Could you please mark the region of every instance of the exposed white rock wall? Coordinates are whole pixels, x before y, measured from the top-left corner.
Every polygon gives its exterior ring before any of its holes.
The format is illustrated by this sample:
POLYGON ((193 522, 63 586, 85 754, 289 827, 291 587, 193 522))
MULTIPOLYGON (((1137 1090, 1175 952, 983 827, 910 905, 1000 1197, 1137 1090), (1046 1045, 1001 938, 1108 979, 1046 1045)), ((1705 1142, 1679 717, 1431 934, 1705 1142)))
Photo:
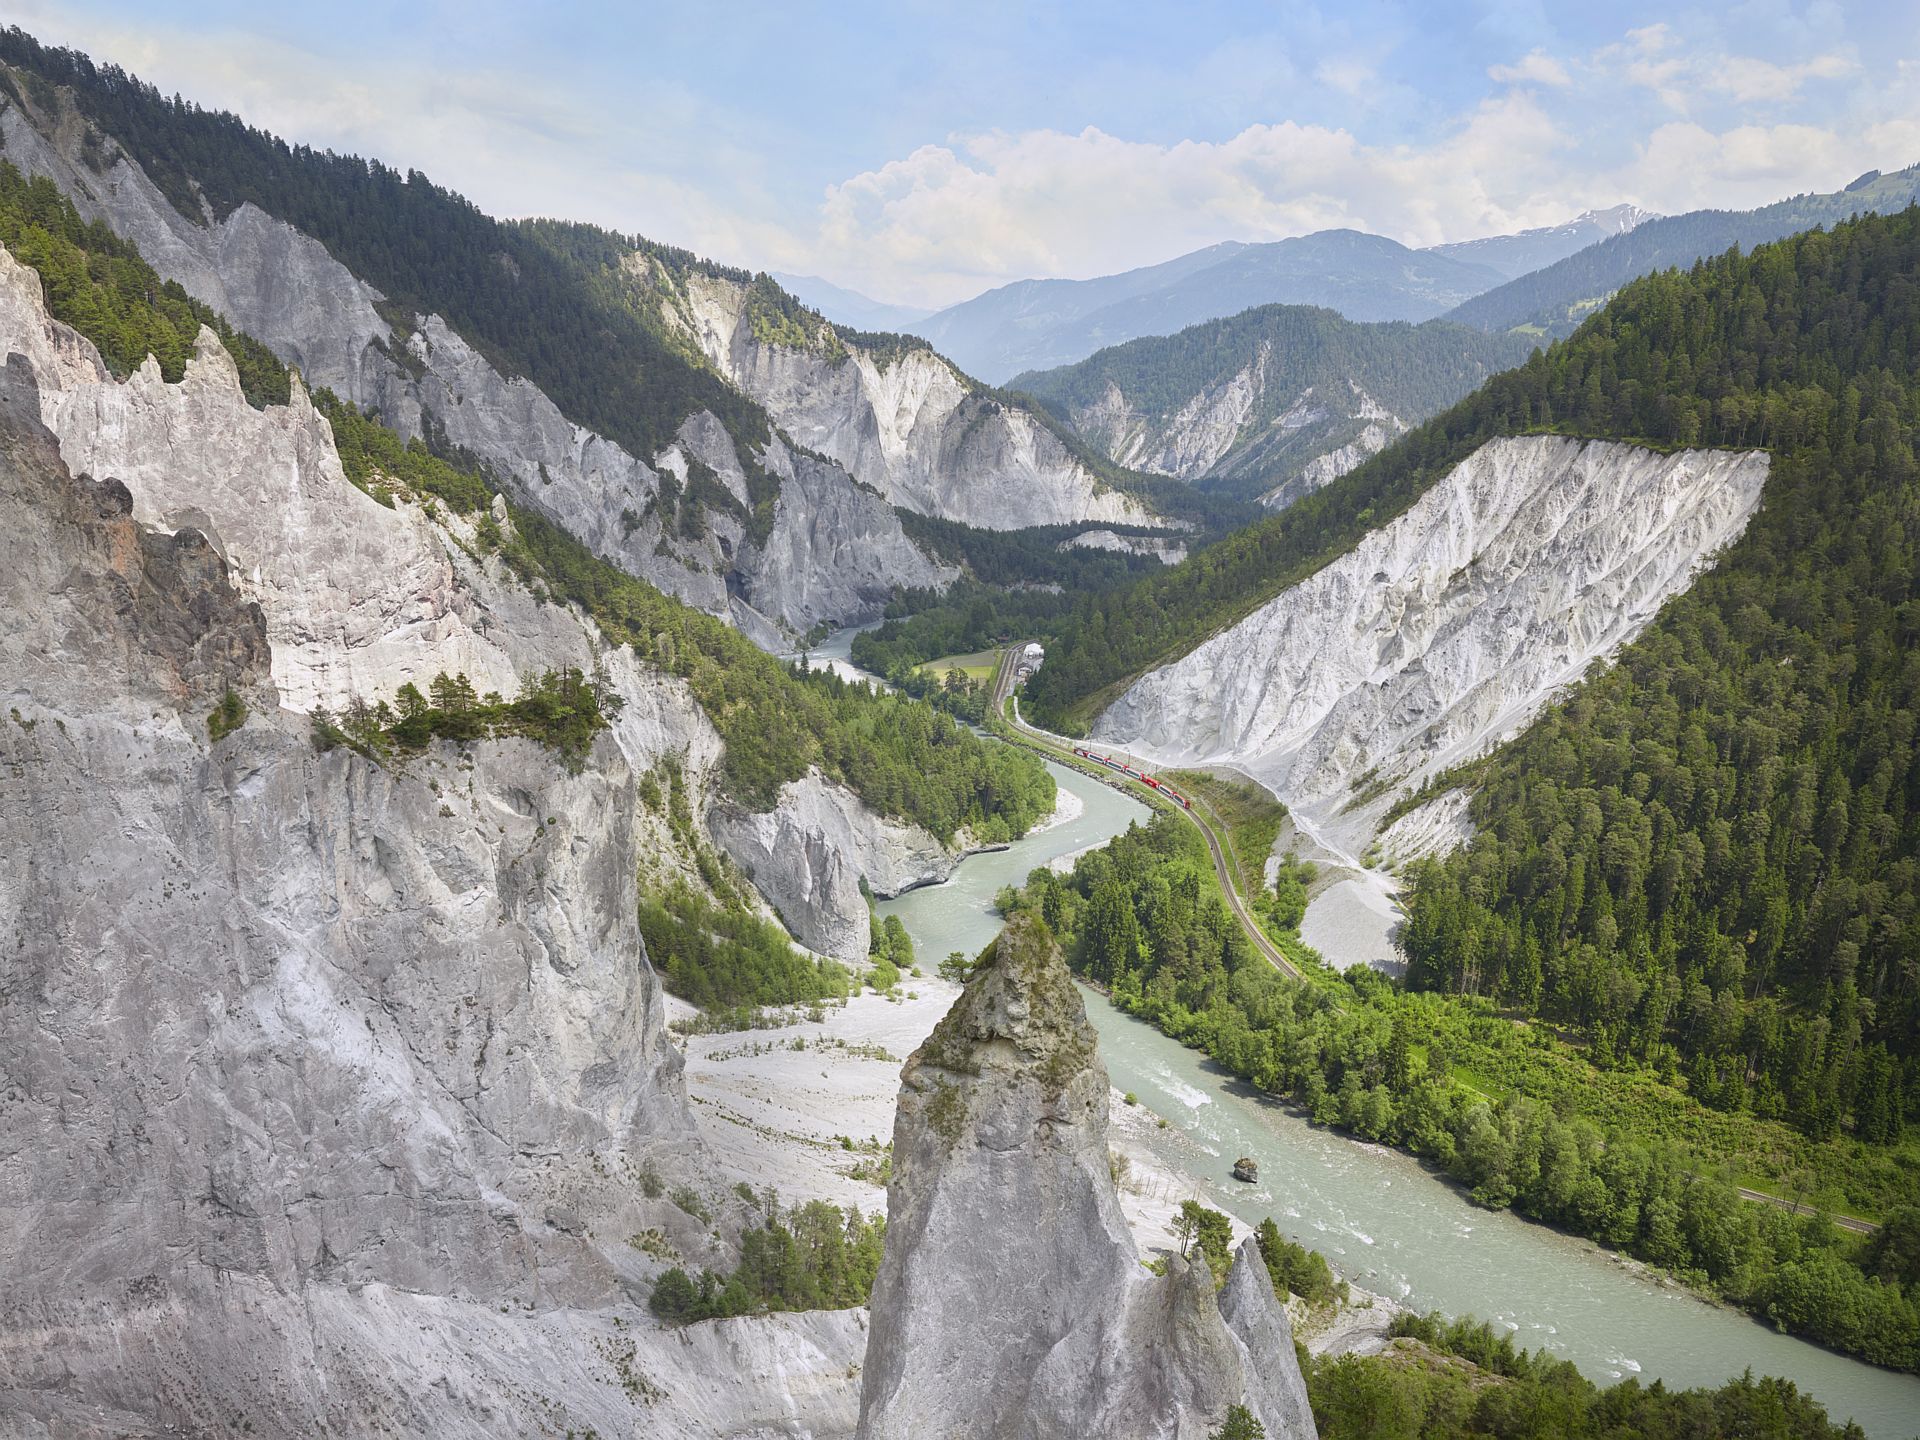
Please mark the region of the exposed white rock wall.
MULTIPOLYGON (((478 560, 415 506, 383 507, 345 479, 329 427, 297 385, 290 405, 257 411, 245 403, 230 356, 207 331, 181 383, 166 384, 151 361, 122 384, 111 379, 90 343, 46 315, 38 277, 0 247, 0 355, 22 353, 41 377, 40 410, 71 468, 127 483, 140 521, 169 532, 188 525, 209 535, 234 568, 236 585, 265 610, 274 678, 284 705, 339 710, 352 698, 389 698, 406 682, 425 687, 438 673, 467 673, 478 689, 514 693, 520 677, 557 667, 603 665, 625 702, 613 732, 628 765, 639 772, 674 758, 693 784, 697 813, 707 810, 721 740, 685 685, 599 643, 596 627, 571 606, 538 603, 496 560, 478 560)), ((883 822, 842 789, 823 805, 803 787, 768 814, 712 827, 717 841, 763 881, 762 891, 806 944, 854 959, 867 953, 867 910, 857 882, 864 872, 881 894, 946 874, 952 863, 930 835, 883 822), (794 856, 810 856, 820 872, 795 867, 794 856)), ((835 586, 876 585, 860 555, 847 555, 835 586)), ((657 817, 641 816, 653 852, 675 848, 657 817)), ((794 476, 803 491, 830 468, 801 457, 794 476)), ((802 617, 832 607, 796 582, 802 617)), ((683 441, 692 448, 708 437, 690 425, 683 441)), ((839 487, 863 503, 880 504, 841 480, 839 487)), ((824 503, 837 504, 831 479, 821 487, 824 503)), ((775 537, 804 519, 776 520, 775 537)))
POLYGON ((832 458, 895 505, 984 528, 1009 529, 1083 520, 1147 525, 1155 519, 1136 500, 1099 482, 1059 439, 1024 412, 980 395, 949 363, 924 347, 893 356, 876 356, 853 346, 845 357, 759 342, 744 315, 745 289, 728 280, 694 274, 688 281, 685 312, 670 309, 721 372, 760 403, 797 443, 832 458))
POLYGON ((456 580, 446 550, 417 509, 385 509, 346 480, 328 427, 297 382, 290 405, 255 411, 245 402, 231 357, 205 329, 182 382, 168 385, 151 358, 123 384, 113 381, 90 343, 47 315, 38 275, 0 247, 0 354, 25 354, 40 384, 41 418, 60 439, 63 458, 74 471, 125 481, 134 495, 136 518, 157 529, 201 529, 238 568, 237 581, 267 611, 274 650, 274 678, 286 702, 302 709, 340 705, 351 695, 389 695, 407 680, 423 685, 440 671, 469 673, 479 688, 513 691, 516 672, 503 650, 477 633, 478 610, 456 580))
POLYGON ((10 1084, 0 1130, 0 1412, 32 1434, 427 1433, 462 1437, 568 1429, 698 1435, 847 1434, 863 1334, 859 1316, 784 1317, 663 1334, 643 1311, 647 1283, 663 1266, 626 1240, 654 1228, 693 1262, 720 1261, 707 1226, 635 1183, 643 1165, 702 1185, 675 1054, 634 919, 639 807, 619 745, 604 737, 578 775, 526 740, 437 749, 404 767, 378 767, 344 748, 316 754, 303 718, 273 708, 265 620, 203 539, 144 531, 124 485, 70 479, 20 358, 0 387, 0 690, 11 715, 0 734, 0 919, 9 941, 0 1025, 10 1084), (237 733, 210 744, 206 712, 230 689, 253 710, 237 733))
POLYGON ((709 815, 709 827, 805 945, 817 952, 847 960, 864 960, 869 948, 869 905, 859 886, 863 876, 874 894, 883 898, 947 878, 958 858, 923 828, 880 818, 864 807, 852 792, 815 772, 783 786, 775 809, 762 815, 720 806, 709 815))
POLYGON ((981 957, 963 994, 903 1069, 894 1135, 888 1242, 873 1293, 871 1338, 862 1373, 861 1440, 913 1440, 934 1433, 952 1440, 1050 1440, 1057 1436, 1099 1436, 1106 1440, 1204 1440, 1235 1403, 1247 1406, 1272 1440, 1310 1440, 1315 1433, 1286 1318, 1253 1241, 1241 1248, 1227 1292, 1217 1297, 1207 1264, 1172 1255, 1161 1277, 1143 1269, 1109 1172, 1107 1077, 1079 996, 1051 938, 1033 918, 1016 916, 981 957))
POLYGON ((1759 502, 1769 458, 1761 452, 1688 451, 1667 455, 1627 445, 1537 436, 1490 441, 1429 490, 1406 514, 1366 536, 1349 552, 1171 665, 1142 677, 1098 720, 1097 735, 1164 763, 1233 762, 1285 800, 1305 828, 1324 827, 1364 785, 1395 793, 1482 752, 1530 722, 1554 694, 1643 630, 1667 598, 1684 589, 1715 552, 1738 537, 1759 502))
MULTIPOLYGON (((406 437, 437 432, 515 482, 519 497, 555 519, 598 552, 700 609, 734 619, 762 648, 783 649, 781 626, 800 633, 822 618, 848 624, 877 616, 876 575, 889 587, 938 588, 952 576, 908 542, 891 511, 830 469, 812 478, 805 497, 795 497, 777 557, 754 559, 738 516, 712 512, 702 534, 690 540, 648 508, 659 491, 658 463, 672 464, 676 446, 650 465, 607 438, 570 421, 531 380, 504 376, 437 316, 417 317, 403 344, 375 307, 382 297, 305 234, 246 203, 223 220, 197 225, 179 213, 132 159, 106 140, 99 171, 79 159, 86 123, 70 109, 42 119, 44 135, 17 105, 0 100, 0 138, 8 160, 55 181, 88 219, 99 219, 136 243, 149 263, 301 369, 306 378, 379 415, 406 437), (848 548, 858 546, 867 557, 857 584, 842 583, 839 572, 848 548), (754 571, 745 595, 730 595, 727 581, 737 562, 754 571), (851 530, 800 513, 806 500, 820 501, 851 530), (853 608, 819 613, 843 601, 853 608)), ((679 442, 708 461, 740 499, 746 499, 740 460, 721 422, 702 411, 684 424, 679 442)))
POLYGON ((805 455, 796 455, 777 439, 769 446, 765 467, 785 481, 775 508, 773 527, 765 545, 748 559, 743 576, 746 597, 803 634, 822 622, 835 623, 879 614, 897 586, 942 589, 959 577, 960 569, 931 561, 907 539, 891 506, 876 494, 847 483, 844 471, 805 455))
POLYGON ((1135 535, 1123 536, 1111 530, 1091 530, 1082 532, 1060 542, 1060 549, 1085 548, 1152 556, 1169 565, 1178 564, 1187 557, 1187 547, 1183 541, 1135 535))
POLYGON ((1403 815, 1382 830, 1377 838, 1380 854, 1387 865, 1398 868, 1421 858, 1441 857, 1469 843, 1476 832, 1469 811, 1471 796, 1464 788, 1444 792, 1403 815))

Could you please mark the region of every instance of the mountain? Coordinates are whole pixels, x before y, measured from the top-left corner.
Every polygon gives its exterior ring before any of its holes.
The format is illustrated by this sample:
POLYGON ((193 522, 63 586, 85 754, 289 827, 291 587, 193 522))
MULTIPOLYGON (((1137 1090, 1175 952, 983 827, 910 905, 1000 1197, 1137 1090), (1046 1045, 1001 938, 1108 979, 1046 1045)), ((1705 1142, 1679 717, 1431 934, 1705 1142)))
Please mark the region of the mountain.
POLYGON ((1428 247, 1431 253, 1489 266, 1511 279, 1547 266, 1591 245, 1629 231, 1659 216, 1626 203, 1605 209, 1586 211, 1564 225, 1536 228, 1520 232, 1428 247))
POLYGON ((1494 337, 1443 322, 1359 324, 1324 309, 1274 305, 1110 348, 1072 366, 1021 375, 1012 382, 1067 420, 1085 441, 1120 465, 1191 481, 1218 480, 1280 509, 1350 470, 1415 424, 1471 392, 1492 373, 1524 360, 1531 346, 1517 337, 1494 337))
POLYGON ((933 308, 887 304, 814 276, 803 276, 771 271, 771 278, 803 304, 837 324, 859 330, 875 332, 911 331, 916 324, 934 313, 933 308))
POLYGON ((1703 210, 1652 219, 1463 303, 1446 318, 1487 331, 1516 329, 1543 336, 1567 335, 1612 293, 1633 279, 1667 267, 1685 267, 1735 246, 1750 248, 1820 225, 1831 225, 1855 215, 1896 211, 1920 198, 1920 164, 1888 175, 1870 171, 1837 192, 1803 194, 1750 211, 1703 210))
MULTIPOLYGON (((1653 1074, 1729 1124, 1785 1121, 1872 1194, 1894 1179, 1920 1051, 1920 945, 1911 898, 1920 864, 1920 748, 1912 737, 1920 468, 1913 421, 1920 356, 1920 207, 1633 280, 1572 336, 1504 374, 1315 496, 1146 582, 1086 601, 1046 641, 1046 663, 1028 684, 1029 711, 1060 725, 1088 716, 1093 734, 1153 764, 1232 765, 1282 798, 1300 833, 1381 897, 1404 883, 1405 921, 1397 940, 1409 987, 1492 1005, 1577 1034, 1594 1084, 1653 1074)), ((1883 1365, 1920 1367, 1914 1293, 1839 1247, 1819 1263, 1822 1297, 1797 1310, 1799 1241, 1755 1241, 1756 1269, 1710 1238, 1648 1243, 1743 1307, 1883 1365)), ((1595 1232, 1566 1187, 1496 1164, 1468 1182, 1541 1218, 1595 1232)))
MULTIPOLYGON (((1043 767, 912 701, 789 668, 730 627, 600 558, 467 452, 406 441, 153 269, 135 244, 8 160, 0 165, 0 662, 9 695, 0 731, 0 912, 9 918, 0 1044, 21 1094, 0 1113, 0 1182, 19 1221, 0 1238, 0 1331, 39 1337, 0 1356, 0 1414, 35 1433, 626 1432, 641 1420, 670 1434, 850 1433, 867 1330, 858 1311, 744 1315, 688 1333, 652 1322, 643 1301, 677 1255, 732 1266, 772 1207, 746 1201, 696 1129, 661 990, 693 963, 725 983, 748 955, 846 994, 851 972, 795 950, 770 914, 851 965, 867 958, 870 894, 943 878, 965 832, 987 839, 1018 832, 1053 805, 1043 767), (664 893, 693 913, 692 940, 650 954, 641 921, 664 893), (764 834, 809 871, 806 891, 751 881, 764 834)), ((296 288, 308 314, 346 314, 367 292, 316 246, 251 212, 221 238, 279 246, 262 281, 296 288)), ((60 111, 86 170, 62 174, 95 208, 156 219, 155 245, 188 244, 108 140, 60 111)), ((540 445, 547 415, 519 378, 498 446, 540 445)), ((688 487, 746 482, 695 463, 721 417, 703 407, 676 474, 688 487)), ((768 437, 789 486, 832 466, 768 437)), ((769 992, 743 1005, 820 998, 769 992)))
POLYGON ((895 505, 986 527, 1154 520, 1138 481, 1091 460, 1042 412, 987 394, 920 344, 848 345, 773 283, 642 239, 559 222, 500 223, 419 175, 287 144, 234 118, 171 102, 118 71, 38 44, 15 29, 0 36, 5 83, 0 99, 0 148, 26 172, 49 176, 83 212, 134 241, 155 267, 330 391, 414 438, 474 458, 530 506, 624 568, 778 649, 816 626, 872 618, 898 589, 941 588, 958 574, 905 535, 895 505), (686 308, 696 290, 708 312, 756 317, 748 350, 770 361, 763 369, 724 367, 713 331, 686 308), (785 344, 819 346, 807 366, 773 363, 785 344), (809 430, 794 436, 756 395, 809 430))
POLYGON ((914 328, 968 372, 997 383, 1024 370, 1040 370, 1073 363, 1103 348, 1141 336, 1170 334, 1189 325, 1271 303, 1319 305, 1358 321, 1426 320, 1505 280, 1504 273, 1486 264, 1408 248, 1386 238, 1349 230, 1332 230, 1292 239, 1258 244, 1224 243, 1157 265, 1091 280, 1031 280, 1000 287, 922 321, 914 328))

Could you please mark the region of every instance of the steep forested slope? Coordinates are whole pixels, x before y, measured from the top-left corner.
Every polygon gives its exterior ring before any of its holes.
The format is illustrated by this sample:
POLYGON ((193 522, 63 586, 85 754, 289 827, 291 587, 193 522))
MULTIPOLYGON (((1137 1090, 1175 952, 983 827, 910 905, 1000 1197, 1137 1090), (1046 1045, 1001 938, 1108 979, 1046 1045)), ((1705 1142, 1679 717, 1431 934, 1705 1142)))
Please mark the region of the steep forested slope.
POLYGON ((1565 335, 1622 284, 1662 268, 1684 266, 1737 245, 1746 249, 1819 225, 1828 225, 1864 213, 1891 213, 1920 197, 1920 165, 1887 175, 1870 173, 1837 193, 1800 195, 1751 211, 1704 210, 1650 220, 1627 233, 1609 238, 1461 304, 1445 318, 1492 332, 1519 328, 1548 336, 1565 335))
POLYGON ((1920 523, 1920 211, 1796 238, 1638 285, 1581 337, 1625 336, 1620 305, 1650 306, 1694 337, 1691 414, 1708 405, 1717 432, 1770 443, 1776 456, 1763 507, 1742 541, 1618 660, 1511 746, 1469 769, 1478 839, 1418 875, 1405 940, 1415 985, 1479 993, 1580 1028, 1601 1063, 1640 1059, 1683 1066, 1693 1093, 1721 1107, 1787 1117, 1817 1139, 1846 1129, 1874 1142, 1895 1139, 1920 1077, 1920 752, 1914 736, 1920 698, 1920 523))
POLYGON ((1169 572, 1081 604, 1059 630, 1046 667, 1030 685, 1035 711, 1058 725, 1082 726, 1135 674, 1180 655, 1347 549, 1366 531, 1398 515, 1465 456, 1495 436, 1545 432, 1671 445, 1764 446, 1785 457, 1826 438, 1834 427, 1863 425, 1860 397, 1880 382, 1888 333, 1874 318, 1901 293, 1881 293, 1855 269, 1830 272, 1833 305, 1858 318, 1865 347, 1839 345, 1829 316, 1802 312, 1798 282, 1764 292, 1739 277, 1772 276, 1828 253, 1900 255, 1910 243, 1906 221, 1871 221, 1829 237, 1648 277, 1629 286, 1574 336, 1507 372, 1347 476, 1263 524, 1245 529, 1169 572))

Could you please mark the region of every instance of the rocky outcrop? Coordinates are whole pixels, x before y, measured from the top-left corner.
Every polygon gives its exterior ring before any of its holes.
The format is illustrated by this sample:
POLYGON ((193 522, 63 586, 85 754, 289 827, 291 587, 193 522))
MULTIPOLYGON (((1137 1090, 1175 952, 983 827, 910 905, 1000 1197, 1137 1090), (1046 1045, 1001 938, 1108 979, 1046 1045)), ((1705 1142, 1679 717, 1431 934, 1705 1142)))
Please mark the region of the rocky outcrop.
POLYGON ((1217 1296, 1207 1265, 1170 1256, 1164 1277, 1143 1270, 1110 1178, 1107 1133, 1108 1080, 1078 994, 1050 936, 1035 918, 1017 915, 981 957, 963 995, 904 1068, 894 1139, 887 1250, 874 1288, 872 1331, 862 1377, 861 1440, 913 1437, 1175 1437, 1198 1440, 1221 1423, 1230 1405, 1245 1404, 1274 1440, 1314 1436, 1285 1317, 1257 1254, 1243 1250, 1225 1294, 1217 1296))
POLYGON ((514 666, 500 646, 478 633, 479 611, 456 581, 453 562, 419 509, 387 510, 345 479, 327 422, 313 409, 296 378, 291 404, 256 411, 245 402, 232 358, 205 329, 182 382, 168 385, 151 358, 124 383, 114 382, 89 342, 47 316, 38 275, 0 248, 0 353, 26 356, 40 380, 40 417, 54 431, 70 468, 124 481, 141 523, 161 530, 198 529, 230 560, 241 560, 240 585, 268 614, 277 684, 288 702, 301 709, 342 704, 351 695, 388 695, 409 680, 423 686, 439 671, 468 673, 481 689, 514 690, 514 666))
POLYGON ((1061 550, 1079 548, 1105 550, 1120 553, 1151 556, 1168 565, 1178 564, 1187 557, 1187 546, 1183 541, 1149 536, 1121 535, 1114 531, 1101 529, 1081 532, 1060 542, 1061 550))
POLYGON ((1181 480, 1227 482, 1227 492, 1280 509, 1348 472, 1417 422, 1457 401, 1498 370, 1526 359, 1526 345, 1519 337, 1484 335, 1446 324, 1354 324, 1324 310, 1275 304, 1167 335, 1112 346, 1077 364, 1021 376, 1015 382, 1069 421, 1079 438, 1118 463, 1181 480))
POLYGON ((940 590, 959 577, 959 568, 933 563, 907 539, 890 504, 871 491, 847 484, 843 471, 808 455, 796 455, 777 439, 770 445, 766 465, 783 480, 769 539, 741 567, 746 600, 804 634, 818 624, 878 616, 898 585, 940 590))
POLYGON ((1480 448, 1398 518, 1366 536, 1349 552, 1170 665, 1140 678, 1097 722, 1098 736, 1164 763, 1231 763, 1278 794, 1304 828, 1358 850, 1390 797, 1482 752, 1527 725, 1556 693, 1645 629, 1666 599, 1684 589, 1717 551, 1738 538, 1759 501, 1769 462, 1764 452, 1684 451, 1667 455, 1624 444, 1534 436, 1496 440, 1480 448))
MULTIPOLYGON (((345 748, 316 751, 306 718, 277 708, 268 667, 269 623, 197 530, 161 534, 139 524, 124 484, 72 477, 44 427, 29 362, 15 355, 0 385, 0 593, 12 622, 1 630, 0 920, 9 936, 0 991, 0 1051, 8 1060, 0 1128, 0 1413, 63 1434, 361 1432, 377 1420, 438 1434, 475 1435, 555 1423, 629 1428, 645 1407, 614 1373, 592 1385, 554 1387, 565 1345, 614 1340, 655 1265, 623 1240, 657 1227, 693 1248, 707 1232, 633 1183, 643 1163, 675 1170, 692 1142, 677 1055, 663 1034, 661 997, 635 925, 638 802, 618 744, 604 737, 578 774, 529 741, 486 742, 387 769, 345 748), (217 706, 236 724, 216 742, 206 722, 217 706)), ((789 1347, 843 1363, 845 1343, 823 1332, 789 1347)))
POLYGON ((1261 504, 1270 510, 1280 511, 1360 466, 1409 429, 1408 423, 1384 409, 1357 385, 1350 385, 1344 416, 1330 422, 1326 408, 1317 406, 1315 423, 1324 428, 1313 444, 1321 450, 1295 472, 1260 496, 1261 504), (1341 435, 1352 436, 1335 444, 1341 435))
POLYGON ((925 829, 876 817, 848 790, 813 772, 782 787, 774 810, 760 815, 729 806, 716 807, 709 816, 709 829, 779 913, 797 939, 816 952, 846 960, 863 960, 869 949, 869 903, 860 886, 863 879, 873 894, 883 898, 947 878, 959 858, 925 829))
MULTIPOLYGON (((346 479, 326 420, 315 412, 296 378, 291 404, 255 410, 245 402, 231 358, 205 330, 181 382, 168 384, 151 361, 124 382, 114 382, 89 342, 47 315, 37 275, 0 248, 0 354, 21 354, 40 377, 38 408, 70 467, 123 480, 139 521, 164 532, 191 527, 231 564, 239 593, 263 607, 280 701, 295 710, 342 709, 353 699, 389 698, 406 682, 425 688, 437 673, 466 673, 479 689, 513 694, 521 677, 565 665, 604 671, 624 701, 613 732, 627 765, 638 773, 669 759, 681 766, 703 811, 721 755, 720 739, 684 684, 644 666, 628 651, 607 649, 590 621, 571 607, 540 603, 495 560, 460 542, 460 523, 410 504, 381 505, 346 479)), ((867 953, 866 903, 857 883, 864 872, 882 895, 945 876, 953 861, 930 835, 881 821, 842 789, 823 802, 803 785, 769 814, 715 821, 715 839, 765 880, 765 893, 807 944, 850 959, 867 953), (812 870, 784 858, 794 846, 818 863, 812 870)), ((886 538, 874 533, 863 554, 844 555, 823 599, 812 579, 792 580, 802 617, 820 617, 874 574, 866 563, 886 538)), ((774 457, 804 490, 830 468, 777 447, 774 457)), ((640 816, 650 850, 671 872, 674 844, 657 816, 640 816)), ((807 522, 798 506, 775 520, 774 535, 807 522)), ((886 508, 848 485, 858 504, 886 508)), ((712 437, 690 425, 690 447, 712 437)))
POLYGON ((306 378, 379 415, 406 438, 431 435, 481 460, 531 504, 608 558, 700 609, 732 618, 763 647, 784 648, 786 631, 803 633, 821 619, 850 624, 876 617, 891 588, 940 588, 954 576, 909 542, 889 508, 832 465, 810 475, 785 505, 786 523, 764 553, 750 532, 744 486, 735 487, 734 504, 707 508, 698 526, 675 525, 661 508, 663 482, 694 453, 721 475, 739 475, 748 458, 779 475, 778 458, 746 452, 709 411, 689 416, 675 445, 654 457, 636 457, 615 442, 571 421, 531 380, 504 375, 439 316, 416 316, 397 330, 382 296, 301 231, 247 203, 220 219, 184 217, 114 140, 98 135, 70 106, 29 113, 20 102, 0 98, 0 144, 13 164, 53 179, 88 219, 99 219, 137 244, 149 263, 301 369, 306 378), (844 576, 846 556, 856 549, 864 559, 850 580, 844 576))
POLYGON ((755 398, 797 443, 832 458, 894 505, 983 528, 1008 529, 1086 521, 1149 525, 1155 518, 1138 500, 1102 482, 1034 412, 993 398, 924 344, 910 341, 880 350, 843 338, 824 327, 805 345, 760 338, 749 312, 749 288, 735 280, 694 272, 665 312, 738 387, 755 398))

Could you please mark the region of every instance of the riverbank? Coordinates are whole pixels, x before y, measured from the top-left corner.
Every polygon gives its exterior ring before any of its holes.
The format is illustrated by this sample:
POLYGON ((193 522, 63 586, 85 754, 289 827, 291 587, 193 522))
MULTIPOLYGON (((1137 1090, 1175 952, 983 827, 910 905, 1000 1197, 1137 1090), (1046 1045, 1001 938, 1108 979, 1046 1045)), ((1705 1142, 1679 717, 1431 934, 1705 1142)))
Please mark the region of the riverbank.
MULTIPOLYGON (((872 1213, 886 1208, 885 1181, 901 1067, 950 1007, 960 988, 933 977, 903 980, 899 1000, 864 993, 816 1021, 801 1021, 775 1029, 696 1035, 685 1038, 686 1081, 698 1128, 731 1183, 742 1180, 758 1190, 771 1186, 788 1206, 818 1199, 872 1213)), ((1191 1172, 1206 1161, 1195 1150, 1186 1169, 1168 1159, 1185 1134, 1145 1104, 1130 1104, 1117 1086, 1110 1092, 1110 1138, 1122 1211, 1144 1258, 1176 1249, 1175 1224, 1183 1201, 1196 1198, 1215 1206, 1191 1172)), ((1349 1305, 1310 1313, 1297 1299, 1290 1308, 1300 1337, 1313 1354, 1372 1353, 1386 1345, 1386 1328, 1401 1306, 1355 1285, 1349 1305)), ((669 1021, 689 1018, 693 1008, 670 998, 669 1021)), ((1230 1213, 1237 1243, 1252 1232, 1247 1220, 1230 1213)))

